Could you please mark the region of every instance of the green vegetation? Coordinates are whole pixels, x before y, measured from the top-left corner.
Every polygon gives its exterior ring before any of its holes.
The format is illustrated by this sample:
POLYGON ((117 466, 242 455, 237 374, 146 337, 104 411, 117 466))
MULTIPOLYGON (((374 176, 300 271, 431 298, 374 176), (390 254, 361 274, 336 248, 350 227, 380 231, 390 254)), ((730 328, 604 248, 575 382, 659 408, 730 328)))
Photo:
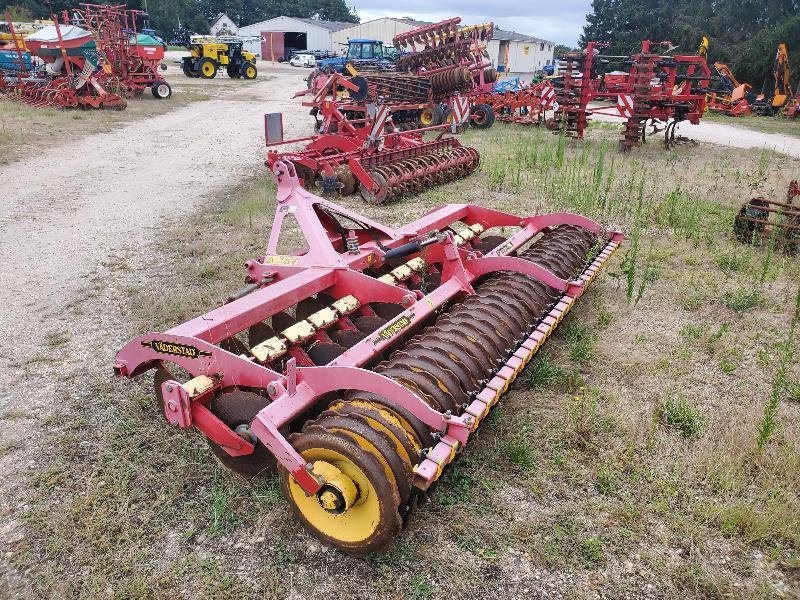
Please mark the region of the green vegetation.
POLYGON ((657 415, 660 421, 668 428, 687 438, 697 437, 701 434, 706 424, 706 419, 695 405, 691 403, 681 394, 671 393, 664 400, 658 410, 657 415))

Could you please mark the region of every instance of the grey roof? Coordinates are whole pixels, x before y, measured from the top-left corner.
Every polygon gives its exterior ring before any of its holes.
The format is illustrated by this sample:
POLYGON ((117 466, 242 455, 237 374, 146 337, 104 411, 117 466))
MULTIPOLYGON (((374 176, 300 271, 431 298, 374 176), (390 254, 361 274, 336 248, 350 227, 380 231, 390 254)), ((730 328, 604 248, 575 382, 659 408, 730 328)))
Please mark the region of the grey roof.
MULTIPOLYGON (((497 28, 494 28, 493 39, 501 41, 510 41, 536 43, 545 43, 555 45, 555 42, 550 41, 539 38, 497 28)), ((406 18, 384 17, 390 19, 415 27, 420 27, 433 24, 432 22, 420 21, 406 18)))
POLYGON ((545 43, 555 45, 555 43, 550 41, 535 37, 522 34, 512 31, 508 31, 496 28, 494 29, 493 38, 502 41, 510 41, 536 43, 545 43))
POLYGON ((287 17, 289 18, 322 28, 332 32, 342 30, 357 25, 357 23, 333 21, 318 20, 310 18, 287 17))

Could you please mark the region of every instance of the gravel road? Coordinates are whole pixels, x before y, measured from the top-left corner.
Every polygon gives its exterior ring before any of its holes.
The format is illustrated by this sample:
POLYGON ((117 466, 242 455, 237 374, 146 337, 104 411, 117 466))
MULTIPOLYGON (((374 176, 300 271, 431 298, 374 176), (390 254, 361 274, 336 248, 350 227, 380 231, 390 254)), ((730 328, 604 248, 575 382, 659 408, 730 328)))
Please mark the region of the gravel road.
MULTIPOLYGON (((313 122, 298 100, 289 100, 294 92, 303 87, 306 71, 261 63, 256 82, 231 82, 226 78, 205 82, 213 97, 150 119, 132 122, 110 132, 88 136, 60 147, 33 149, 30 158, 0 167, 3 210, 0 214, 0 262, 3 282, 0 288, 0 335, 3 351, 0 355, 0 548, 9 548, 20 534, 18 517, 25 506, 25 476, 42 450, 36 445, 37 428, 69 394, 81 393, 81 376, 108 370, 118 340, 105 329, 113 314, 83 314, 70 308, 98 289, 98 280, 115 276, 111 266, 123 256, 133 264, 146 266, 143 250, 156 235, 162 219, 191 213, 198 203, 264 167, 263 114, 283 111, 287 137, 311 134, 313 122)), ((0 597, 9 597, 10 583, 7 561, 11 553, 0 555, 0 597)))

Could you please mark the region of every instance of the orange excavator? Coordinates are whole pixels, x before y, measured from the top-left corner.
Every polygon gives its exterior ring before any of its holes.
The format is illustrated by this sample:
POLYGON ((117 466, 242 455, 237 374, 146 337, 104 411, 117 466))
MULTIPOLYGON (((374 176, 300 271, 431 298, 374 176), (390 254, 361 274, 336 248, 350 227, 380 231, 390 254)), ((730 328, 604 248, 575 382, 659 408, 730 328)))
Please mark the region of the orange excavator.
POLYGON ((754 112, 763 115, 771 115, 782 114, 789 118, 797 118, 800 111, 800 99, 796 98, 790 82, 791 73, 789 64, 788 49, 786 43, 779 43, 773 65, 774 88, 771 98, 753 106, 754 112))
POLYGON ((739 82, 729 67, 725 63, 715 62, 714 67, 720 79, 722 90, 709 94, 708 103, 708 109, 713 112, 721 113, 730 116, 746 116, 752 113, 750 105, 746 99, 752 88, 750 84, 739 82))

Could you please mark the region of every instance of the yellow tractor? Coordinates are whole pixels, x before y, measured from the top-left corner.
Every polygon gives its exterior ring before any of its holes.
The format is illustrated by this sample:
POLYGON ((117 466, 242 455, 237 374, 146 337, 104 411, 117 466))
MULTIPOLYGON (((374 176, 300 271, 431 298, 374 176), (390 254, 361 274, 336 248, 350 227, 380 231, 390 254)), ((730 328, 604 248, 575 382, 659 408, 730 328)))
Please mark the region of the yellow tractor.
POLYGON ((189 77, 210 79, 215 77, 220 69, 224 67, 229 77, 236 79, 242 78, 251 80, 257 78, 256 57, 254 53, 243 50, 243 44, 251 38, 235 36, 209 36, 192 36, 187 47, 191 55, 183 58, 182 67, 185 75, 189 77))

